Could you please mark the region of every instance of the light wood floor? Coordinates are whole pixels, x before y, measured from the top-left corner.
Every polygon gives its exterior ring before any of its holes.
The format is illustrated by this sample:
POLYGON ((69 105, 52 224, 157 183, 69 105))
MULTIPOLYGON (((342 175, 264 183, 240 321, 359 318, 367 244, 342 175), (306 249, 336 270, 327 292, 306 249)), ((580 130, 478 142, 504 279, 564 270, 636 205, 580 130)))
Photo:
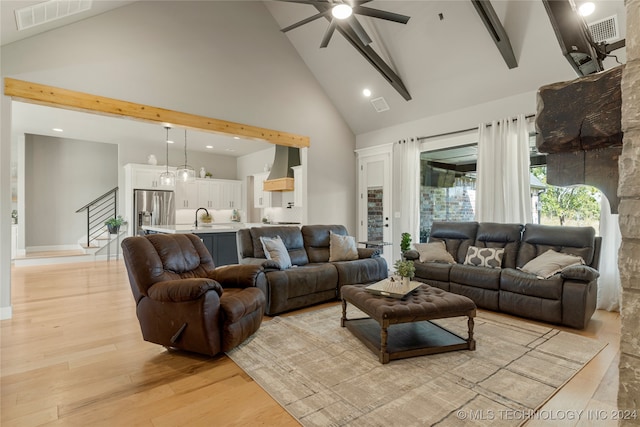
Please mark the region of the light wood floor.
MULTIPOLYGON (((13 319, 1 321, 0 344, 1 366, 0 389, 2 426, 169 426, 298 425, 296 421, 226 356, 208 358, 177 352, 168 352, 163 347, 142 341, 123 261, 100 261, 32 267, 16 267, 12 269, 13 319)), ((608 346, 543 407, 551 413, 569 410, 615 410, 618 378, 617 361, 620 330, 619 314, 597 311, 587 330, 576 332, 607 342, 608 346)), ((606 425, 581 419, 564 425, 606 425)), ((528 425, 563 425, 556 421, 532 421, 528 425)))

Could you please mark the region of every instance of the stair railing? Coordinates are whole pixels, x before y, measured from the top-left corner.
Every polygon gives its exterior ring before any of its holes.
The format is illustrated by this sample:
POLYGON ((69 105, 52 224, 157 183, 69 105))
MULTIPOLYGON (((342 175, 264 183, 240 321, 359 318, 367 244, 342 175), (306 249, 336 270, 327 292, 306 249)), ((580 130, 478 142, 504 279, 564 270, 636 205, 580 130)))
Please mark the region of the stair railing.
POLYGON ((107 219, 117 217, 118 207, 118 187, 115 187, 84 206, 75 212, 80 213, 86 210, 87 226, 87 239, 86 243, 87 247, 91 247, 92 242, 98 239, 105 231, 105 222, 107 219))

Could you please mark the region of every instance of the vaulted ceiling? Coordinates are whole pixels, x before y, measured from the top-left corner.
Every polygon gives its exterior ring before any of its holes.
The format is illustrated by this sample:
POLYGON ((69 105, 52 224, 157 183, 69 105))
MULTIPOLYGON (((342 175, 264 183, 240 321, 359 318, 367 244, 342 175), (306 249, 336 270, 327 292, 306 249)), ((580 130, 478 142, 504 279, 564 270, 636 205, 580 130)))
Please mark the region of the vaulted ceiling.
MULTIPOLYGON (((493 0, 491 4, 508 35, 518 66, 512 69, 508 67, 471 1, 396 0, 392 1, 375 0, 367 3, 367 7, 399 13, 411 17, 407 25, 358 16, 359 21, 373 41, 370 46, 401 79, 411 97, 408 101, 340 34, 335 32, 327 48, 319 47, 330 21, 321 18, 287 32, 286 36, 355 134, 361 134, 425 117, 462 109, 466 107, 537 90, 542 85, 575 78, 576 74, 562 54, 541 0, 493 0), (371 101, 382 97, 389 107, 387 111, 377 112, 371 101), (366 87, 373 93, 368 99, 361 94, 366 87)), ((0 5, 1 43, 5 44, 118 7, 126 6, 132 1, 108 1, 94 0, 91 11, 22 32, 16 31, 14 13, 16 8, 40 2, 3 0, 0 5)), ((275 20, 277 26, 283 28, 319 12, 313 5, 265 0, 265 19, 275 20)), ((591 22, 613 15, 617 16, 622 39, 624 37, 625 15, 623 0, 598 0, 596 12, 587 20, 591 22)), ((626 58, 622 49, 615 52, 623 63, 626 58)), ((606 67, 617 65, 613 59, 607 59, 606 67)))

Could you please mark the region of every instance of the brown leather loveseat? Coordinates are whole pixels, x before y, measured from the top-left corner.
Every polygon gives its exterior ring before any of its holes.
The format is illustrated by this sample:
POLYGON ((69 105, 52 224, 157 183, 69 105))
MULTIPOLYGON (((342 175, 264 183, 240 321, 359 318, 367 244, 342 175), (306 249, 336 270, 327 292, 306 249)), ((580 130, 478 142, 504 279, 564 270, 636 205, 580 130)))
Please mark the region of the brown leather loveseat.
POLYGON ((136 310, 144 340, 165 346, 210 355, 228 351, 241 343, 259 328, 264 314, 265 296, 257 286, 266 279, 260 266, 229 265, 215 268, 211 255, 198 236, 191 234, 154 234, 125 238, 122 243, 123 255, 132 291, 136 304, 136 310))
POLYGON ((585 328, 596 308, 597 284, 601 238, 596 236, 593 227, 579 227, 465 222, 433 222, 429 242, 443 242, 452 262, 442 260, 421 262, 419 252, 415 250, 405 252, 405 258, 414 260, 416 280, 471 298, 479 307, 580 329, 585 328), (546 253, 551 262, 550 274, 556 269, 553 257, 559 258, 565 255, 582 258, 584 265, 572 265, 544 278, 529 271, 523 271, 527 264, 546 253), (498 268, 472 265, 468 260, 469 250, 472 246, 481 250, 485 248, 504 250, 498 268))
POLYGON ((341 225, 306 225, 301 227, 293 226, 276 226, 256 227, 238 230, 237 237, 240 264, 260 265, 264 268, 266 280, 256 285, 265 292, 266 300, 266 314, 272 315, 336 299, 342 285, 372 283, 386 278, 388 274, 386 262, 377 249, 365 248, 357 248, 357 259, 342 261, 330 261, 331 243, 330 233, 342 236, 348 236, 346 228, 341 225), (292 264, 290 268, 282 269, 266 257, 261 238, 273 238, 279 235, 285 246, 292 264))

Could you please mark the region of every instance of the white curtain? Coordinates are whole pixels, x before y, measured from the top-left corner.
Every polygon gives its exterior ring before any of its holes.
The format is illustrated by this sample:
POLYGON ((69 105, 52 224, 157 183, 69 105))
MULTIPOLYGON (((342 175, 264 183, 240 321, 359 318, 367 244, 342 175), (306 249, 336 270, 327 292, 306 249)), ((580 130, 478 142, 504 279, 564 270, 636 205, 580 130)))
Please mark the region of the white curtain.
POLYGON ((419 187, 420 171, 420 160, 419 141, 414 136, 400 141, 397 145, 397 153, 400 159, 400 186, 399 190, 400 198, 400 233, 394 233, 399 236, 402 233, 406 232, 411 234, 413 242, 419 242, 419 222, 420 200, 419 187))
POLYGON ((599 270, 600 276, 598 280, 597 308, 609 311, 619 311, 621 302, 621 282, 618 267, 618 253, 621 242, 621 233, 619 228, 618 219, 619 215, 610 213, 610 206, 606 197, 602 194, 601 201, 601 207, 600 228, 599 233, 602 238, 602 244, 600 254, 599 270))
POLYGON ((521 114, 516 119, 508 118, 498 121, 493 121, 490 126, 483 124, 479 125, 476 200, 476 221, 507 223, 519 223, 523 224, 532 222, 532 211, 531 207, 529 157, 529 138, 525 116, 521 114))

